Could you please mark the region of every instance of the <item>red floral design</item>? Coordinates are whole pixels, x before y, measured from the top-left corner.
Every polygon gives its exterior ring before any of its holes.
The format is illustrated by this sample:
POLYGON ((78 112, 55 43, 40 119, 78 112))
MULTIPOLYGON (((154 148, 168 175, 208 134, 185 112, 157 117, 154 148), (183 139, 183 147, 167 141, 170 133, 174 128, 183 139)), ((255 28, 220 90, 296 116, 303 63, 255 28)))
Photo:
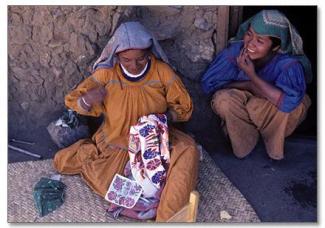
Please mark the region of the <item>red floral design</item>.
POLYGON ((146 168, 149 170, 154 170, 159 166, 161 165, 161 160, 156 158, 152 160, 147 163, 146 168))

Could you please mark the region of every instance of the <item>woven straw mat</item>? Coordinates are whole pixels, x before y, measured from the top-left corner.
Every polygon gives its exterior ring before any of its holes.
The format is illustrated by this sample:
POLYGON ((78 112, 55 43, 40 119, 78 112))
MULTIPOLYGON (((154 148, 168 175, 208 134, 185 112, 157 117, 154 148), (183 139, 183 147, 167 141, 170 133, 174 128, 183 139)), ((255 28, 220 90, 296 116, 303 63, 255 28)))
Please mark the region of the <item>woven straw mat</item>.
MULTIPOLYGON (((52 174, 56 174, 52 164, 52 160, 43 160, 41 161, 34 161, 11 163, 8 166, 8 222, 106 222, 135 222, 125 217, 114 219, 105 211, 108 205, 106 201, 94 193, 83 181, 79 175, 63 175, 60 180, 66 184, 65 199, 63 205, 51 213, 43 217, 39 216, 35 206, 32 193, 34 185, 39 181, 41 177, 48 177, 52 174)), ((203 159, 200 163, 199 178, 197 189, 200 194, 199 209, 197 217, 197 222, 238 222, 242 223, 253 222, 261 222, 253 209, 236 187, 235 188, 229 180, 215 164, 207 152, 203 151, 203 159), (221 217, 221 211, 226 211, 232 217, 225 218, 221 217)))

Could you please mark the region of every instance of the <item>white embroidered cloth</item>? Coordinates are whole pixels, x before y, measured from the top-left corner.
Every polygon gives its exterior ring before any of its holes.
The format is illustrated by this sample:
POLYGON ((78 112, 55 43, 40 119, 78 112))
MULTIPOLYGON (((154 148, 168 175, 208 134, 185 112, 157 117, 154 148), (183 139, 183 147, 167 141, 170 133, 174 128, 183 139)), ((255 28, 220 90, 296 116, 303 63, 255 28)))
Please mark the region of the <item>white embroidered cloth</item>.
POLYGON ((130 127, 129 149, 130 165, 133 178, 140 184, 143 190, 143 195, 145 198, 150 197, 155 197, 156 194, 164 184, 166 177, 166 168, 170 161, 169 141, 167 121, 166 115, 162 114, 153 114, 141 117, 136 125, 130 127))

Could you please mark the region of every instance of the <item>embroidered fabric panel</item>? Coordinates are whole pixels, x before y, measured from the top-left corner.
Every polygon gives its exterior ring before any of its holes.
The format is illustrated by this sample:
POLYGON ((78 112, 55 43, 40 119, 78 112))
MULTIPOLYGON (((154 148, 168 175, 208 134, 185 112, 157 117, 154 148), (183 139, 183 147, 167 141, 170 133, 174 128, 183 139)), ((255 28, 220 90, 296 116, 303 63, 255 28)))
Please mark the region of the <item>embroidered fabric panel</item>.
POLYGON ((161 192, 165 183, 168 165, 170 161, 169 141, 167 119, 166 115, 162 114, 153 114, 139 118, 138 123, 130 128, 129 146, 128 150, 130 159, 125 168, 124 173, 126 177, 116 174, 113 179, 105 196, 106 200, 112 203, 107 211, 112 213, 116 218, 120 214, 141 220, 146 219, 154 218, 159 202, 161 192))
POLYGON ((140 197, 143 191, 140 185, 135 181, 129 179, 118 174, 115 174, 115 175, 111 184, 105 196, 105 199, 110 202, 122 207, 129 208, 133 208, 140 197))
POLYGON ((129 146, 129 153, 131 170, 133 178, 143 187, 143 195, 146 197, 154 197, 156 193, 164 184, 166 177, 166 165, 170 162, 169 141, 167 121, 167 117, 163 114, 152 114, 140 118, 137 125, 131 127, 130 131, 129 146))

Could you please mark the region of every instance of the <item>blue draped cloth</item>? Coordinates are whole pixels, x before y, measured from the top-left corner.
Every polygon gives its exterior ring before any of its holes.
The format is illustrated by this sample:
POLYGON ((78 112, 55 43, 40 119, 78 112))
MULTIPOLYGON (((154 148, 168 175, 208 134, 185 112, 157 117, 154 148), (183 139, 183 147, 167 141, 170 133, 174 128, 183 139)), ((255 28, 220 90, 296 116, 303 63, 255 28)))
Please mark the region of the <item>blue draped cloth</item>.
MULTIPOLYGON (((273 59, 262 68, 256 70, 257 75, 271 84, 282 90, 283 94, 278 103, 278 109, 284 112, 290 112, 296 108, 301 102, 305 94, 306 86, 304 69, 298 59, 293 56, 286 54, 277 54, 273 59)), ((237 65, 236 59, 243 45, 243 41, 232 42, 229 47, 225 49, 216 56, 201 79, 201 83, 203 90, 206 94, 210 94, 220 89, 225 85, 232 82, 250 80, 249 78, 237 65)))

